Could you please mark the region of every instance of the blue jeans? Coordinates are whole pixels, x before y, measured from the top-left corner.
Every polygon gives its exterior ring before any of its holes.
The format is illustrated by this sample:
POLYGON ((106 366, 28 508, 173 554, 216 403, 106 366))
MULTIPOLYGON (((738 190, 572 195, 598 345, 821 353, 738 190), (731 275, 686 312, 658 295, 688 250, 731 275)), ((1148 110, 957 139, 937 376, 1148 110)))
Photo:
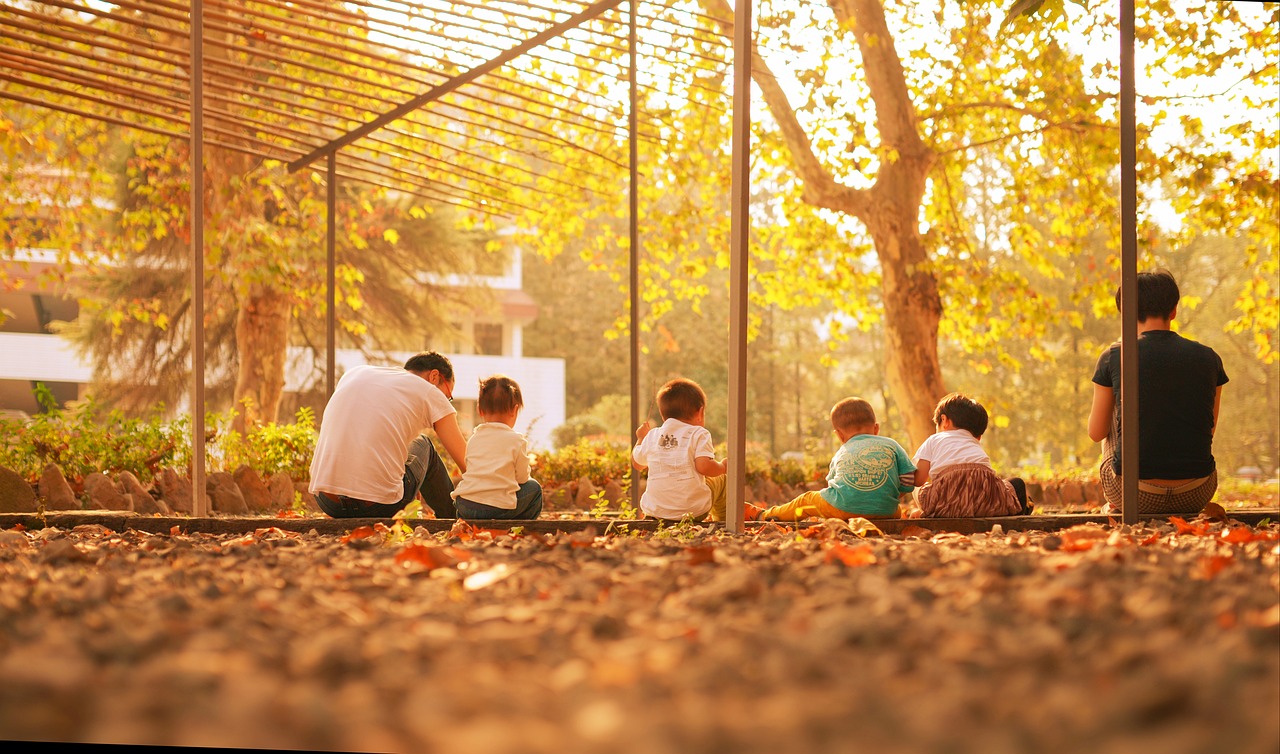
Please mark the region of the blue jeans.
MULTIPOLYGON (((324 493, 317 494, 317 503, 323 512, 334 518, 390 518, 409 504, 419 493, 438 518, 456 518, 452 496, 453 484, 445 465, 436 452, 430 440, 424 436, 419 436, 410 445, 403 478, 404 492, 400 500, 392 503, 376 503, 346 496, 332 497, 324 493)), ((541 494, 539 489, 539 511, 541 506, 541 494)))
POLYGON ((536 480, 531 479, 520 485, 516 495, 516 509, 504 509, 470 501, 460 497, 454 500, 458 518, 478 520, 497 519, 507 519, 530 520, 538 518, 542 510, 543 502, 542 488, 536 480))

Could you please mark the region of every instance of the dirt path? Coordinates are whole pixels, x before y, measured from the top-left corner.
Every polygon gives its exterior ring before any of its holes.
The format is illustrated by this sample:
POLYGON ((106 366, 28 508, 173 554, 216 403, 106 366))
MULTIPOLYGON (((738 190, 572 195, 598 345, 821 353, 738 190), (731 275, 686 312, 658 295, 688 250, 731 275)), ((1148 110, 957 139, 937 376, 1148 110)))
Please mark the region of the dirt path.
POLYGON ((777 526, 740 538, 694 529, 647 534, 498 536, 467 530, 446 534, 358 531, 346 537, 263 530, 246 536, 118 533, 96 526, 0 534, 0 739, 383 751, 493 752, 928 751, 951 752, 1276 752, 1280 747, 1280 551, 1276 526, 1194 523, 1066 530, 860 539, 835 524, 807 538, 777 526))

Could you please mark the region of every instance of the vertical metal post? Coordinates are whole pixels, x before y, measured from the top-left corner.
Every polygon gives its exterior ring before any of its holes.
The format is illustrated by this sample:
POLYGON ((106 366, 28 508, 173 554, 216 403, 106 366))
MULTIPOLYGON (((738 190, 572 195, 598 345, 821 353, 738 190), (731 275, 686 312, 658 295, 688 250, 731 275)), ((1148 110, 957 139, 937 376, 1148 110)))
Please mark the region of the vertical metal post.
POLYGON ((1135 43, 1134 0, 1120 0, 1120 91, 1121 265, 1121 383, 1120 392, 1122 437, 1121 441, 1123 494, 1122 503, 1123 521, 1128 524, 1136 524, 1138 515, 1139 445, 1138 394, 1136 188, 1136 129, 1134 47, 1135 43))
MULTIPOLYGON (((629 75, 629 100, 628 123, 629 153, 629 294, 630 316, 630 424, 629 433, 639 426, 641 419, 639 415, 641 403, 649 399, 640 397, 639 358, 639 276, 638 269, 639 247, 638 218, 638 154, 637 13, 639 0, 629 0, 628 69, 629 75)), ((634 467, 630 467, 630 501, 633 508, 639 509, 639 473, 634 467)))
POLYGON ((192 452, 191 469, 193 515, 199 517, 207 516, 205 473, 205 427, 204 356, 205 344, 204 315, 204 200, 203 145, 203 0, 192 0, 190 15, 190 101, 191 113, 190 136, 191 183, 190 202, 192 277, 192 323, 191 348, 192 370, 191 399, 192 452))
POLYGON ((726 529, 733 533, 743 532, 743 501, 745 497, 745 468, 748 291, 751 111, 752 0, 736 0, 734 14, 733 63, 734 76, 732 113, 730 279, 729 395, 727 452, 728 460, 726 529))
POLYGON ((336 176, 336 151, 329 153, 327 159, 327 196, 326 200, 327 214, 326 249, 326 292, 327 296, 326 321, 326 343, 327 347, 326 366, 326 406, 335 389, 336 357, 336 176))

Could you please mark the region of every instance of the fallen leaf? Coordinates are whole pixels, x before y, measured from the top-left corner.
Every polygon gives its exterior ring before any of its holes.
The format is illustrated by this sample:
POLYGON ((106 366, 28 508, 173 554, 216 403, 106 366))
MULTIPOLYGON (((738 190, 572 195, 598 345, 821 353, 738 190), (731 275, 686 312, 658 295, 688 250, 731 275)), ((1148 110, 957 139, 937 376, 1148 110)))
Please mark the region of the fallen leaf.
POLYGON ((926 528, 915 524, 911 524, 902 529, 901 534, 904 537, 914 537, 927 538, 932 536, 933 532, 926 528))
POLYGON ((488 587, 510 576, 515 570, 503 562, 489 569, 469 575, 463 581, 464 588, 470 591, 474 591, 488 587))
POLYGON ((715 551, 715 547, 711 545, 685 547, 685 551, 688 555, 688 564, 692 566, 708 563, 714 563, 715 559, 714 555, 715 551))
POLYGON ((1213 578, 1223 569, 1234 562, 1234 558, 1230 555, 1222 556, 1215 555, 1202 558, 1199 562, 1200 575, 1203 579, 1208 580, 1213 578))
POLYGON ((1210 521, 1225 521, 1227 517, 1226 511, 1220 504, 1211 502, 1204 507, 1199 515, 1200 518, 1210 521))
POLYGON ((1223 529, 1219 535, 1223 541, 1235 544, 1242 544, 1257 541, 1270 541, 1276 539, 1277 535, 1261 532, 1256 532, 1246 526, 1242 526, 1229 529, 1223 529))
POLYGON ((870 545, 864 545, 853 547, 847 546, 836 542, 826 550, 824 562, 828 563, 839 562, 848 567, 859 567, 874 564, 877 560, 870 545))
POLYGON ((1174 525, 1178 535, 1188 534, 1196 536, 1202 536, 1207 534, 1210 526, 1209 522, 1198 524, 1191 524, 1181 517, 1173 516, 1168 520, 1174 525))
POLYGON ((367 538, 374 536, 377 532, 372 526, 364 525, 354 529, 347 534, 340 538, 340 542, 344 543, 348 543, 354 540, 367 538))
POLYGON ((1267 609, 1263 610, 1254 610, 1246 612, 1243 616, 1243 620, 1247 625, 1258 628, 1272 628, 1280 626, 1280 602, 1267 609))
POLYGON ((170 528, 169 532, 171 536, 176 536, 180 534, 181 530, 179 525, 174 525, 170 528))
POLYGON ((465 560, 469 559, 469 554, 455 548, 445 547, 433 547, 416 544, 408 544, 393 558, 396 564, 408 567, 421 567, 428 571, 443 567, 452 567, 465 560))

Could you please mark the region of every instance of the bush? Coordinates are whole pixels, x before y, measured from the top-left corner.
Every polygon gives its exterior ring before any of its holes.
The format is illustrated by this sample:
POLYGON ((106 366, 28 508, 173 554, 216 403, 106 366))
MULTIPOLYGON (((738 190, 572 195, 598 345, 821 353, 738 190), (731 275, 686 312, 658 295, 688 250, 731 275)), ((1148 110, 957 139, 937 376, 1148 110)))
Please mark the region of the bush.
POLYGON ((631 467, 629 446, 625 444, 602 442, 584 439, 554 452, 538 453, 531 474, 543 484, 566 483, 587 477, 597 486, 603 486, 607 478, 620 482, 625 479, 631 467))
POLYGON ((233 411, 226 415, 211 415, 209 425, 218 428, 214 445, 208 452, 211 468, 232 471, 245 464, 265 477, 281 472, 287 473, 295 482, 309 479, 309 469, 318 434, 314 423, 314 412, 307 406, 297 411, 295 423, 283 425, 273 422, 251 429, 245 436, 229 428, 237 413, 233 411))
POLYGON ((164 406, 157 406, 148 418, 126 418, 118 409, 104 415, 92 396, 67 409, 60 408, 51 392, 43 384, 37 384, 36 395, 45 411, 27 420, 0 420, 0 434, 6 439, 0 446, 0 464, 18 473, 31 482, 37 481, 44 467, 52 462, 76 485, 88 474, 99 471, 115 473, 128 470, 145 483, 162 468, 182 461, 189 456, 187 419, 167 423, 160 417, 164 406))

